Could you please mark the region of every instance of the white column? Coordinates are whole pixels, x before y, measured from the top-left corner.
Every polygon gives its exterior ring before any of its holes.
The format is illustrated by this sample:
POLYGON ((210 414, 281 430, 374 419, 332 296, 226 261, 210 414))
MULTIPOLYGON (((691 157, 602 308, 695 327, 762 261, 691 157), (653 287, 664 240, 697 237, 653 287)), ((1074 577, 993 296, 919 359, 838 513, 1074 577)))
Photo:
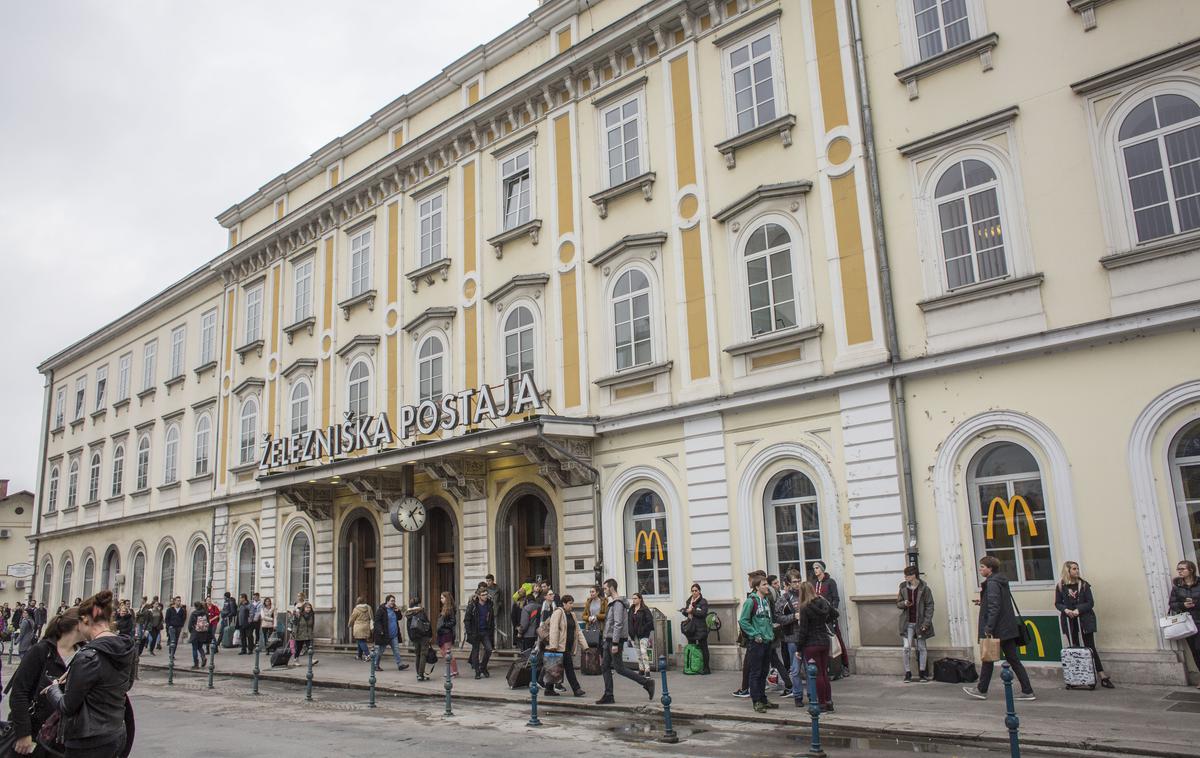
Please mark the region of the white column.
POLYGON ((277 542, 278 504, 277 497, 272 495, 263 498, 260 517, 259 560, 258 574, 259 578, 258 589, 262 597, 274 597, 278 564, 277 557, 277 542))
MULTIPOLYGON (((722 419, 718 414, 684 421, 684 457, 688 510, 688 527, 691 551, 691 570, 686 579, 702 584, 706 596, 713 599, 734 598, 727 473, 722 419)), ((677 595, 684 588, 676 588, 677 595)))
MULTIPOLYGON (((593 484, 562 488, 563 508, 563 545, 559 552, 565 583, 563 592, 579 599, 587 597, 587 590, 595 584, 594 566, 596 558, 595 510, 597 506, 593 496, 593 484)), ((607 567, 610 575, 620 567, 607 567)))
POLYGON ((228 529, 229 519, 227 506, 221 505, 216 508, 214 514, 213 541, 211 554, 212 566, 212 587, 211 594, 215 601, 222 597, 229 583, 228 576, 228 529))
POLYGON ((315 534, 316 580, 312 601, 315 607, 324 610, 332 609, 334 602, 333 576, 334 572, 334 543, 333 528, 334 524, 332 519, 323 519, 315 521, 315 534))
POLYGON ((398 603, 406 603, 403 580, 404 576, 404 533, 395 529, 387 518, 382 525, 382 552, 381 571, 383 596, 390 594, 395 595, 398 603))
POLYGON ((483 580, 488 572, 488 535, 487 498, 463 501, 462 510, 462 535, 464 595, 472 593, 479 582, 483 580))

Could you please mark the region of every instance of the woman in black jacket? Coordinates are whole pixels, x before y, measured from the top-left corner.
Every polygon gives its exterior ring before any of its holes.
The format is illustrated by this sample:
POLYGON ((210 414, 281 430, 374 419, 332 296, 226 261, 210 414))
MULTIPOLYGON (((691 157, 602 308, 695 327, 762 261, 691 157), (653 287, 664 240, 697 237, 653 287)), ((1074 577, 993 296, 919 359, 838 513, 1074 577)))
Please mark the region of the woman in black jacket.
POLYGON ((210 628, 210 619, 205 604, 201 601, 196 601, 187 623, 187 627, 192 647, 193 657, 193 669, 201 668, 207 664, 208 649, 212 639, 212 632, 210 628), (203 629, 196 628, 199 622, 203 629))
MULTIPOLYGON (((1169 600, 1169 607, 1172 613, 1189 613, 1200 629, 1200 579, 1197 575, 1197 565, 1189 560, 1179 561, 1177 568, 1178 577, 1174 580, 1169 600)), ((1183 640, 1189 649, 1198 668, 1200 668, 1200 634, 1195 634, 1183 640)))
POLYGON ((685 616, 684 625, 684 633, 688 643, 697 645, 700 649, 703 657, 703 669, 701 673, 705 675, 711 674, 708 643, 709 630, 707 626, 708 602, 703 596, 699 584, 693 583, 690 589, 691 593, 684 608, 680 609, 681 613, 685 616))
POLYGON ((13 725, 17 739, 13 749, 17 754, 40 756, 49 755, 43 746, 35 742, 35 737, 50 712, 48 704, 38 698, 39 693, 54 680, 66 673, 66 662, 75 652, 75 648, 85 640, 79 627, 79 610, 72 608, 48 622, 42 637, 21 660, 10 682, 10 721, 13 725), (32 713, 30 705, 37 704, 32 713))
POLYGON ((650 673, 651 663, 650 658, 653 654, 651 647, 651 640, 654 630, 654 618, 641 593, 635 593, 632 597, 629 613, 629 629, 630 641, 637 648, 639 672, 642 676, 646 676, 650 673))
POLYGON ((451 669, 451 677, 458 677, 457 663, 452 654, 453 645, 456 640, 457 618, 457 612, 453 596, 449 591, 443 591, 440 596, 441 606, 436 629, 436 641, 443 659, 450 653, 451 669))
POLYGON ((1091 585, 1081 578, 1079 566, 1075 561, 1066 561, 1063 566, 1061 575, 1055 591, 1055 607, 1060 611, 1060 626, 1064 635, 1072 647, 1086 646, 1091 652, 1096 673, 1102 686, 1106 688, 1115 688, 1110 678, 1104 671, 1093 639, 1098 627, 1094 606, 1094 600, 1091 585))
POLYGON ((432 633, 432 626, 427 614, 420 601, 419 597, 413 596, 404 612, 409 639, 414 648, 417 666, 417 681, 426 681, 430 678, 426 673, 427 659, 432 633))
POLYGON ((816 667, 816 687, 817 701, 823 712, 833 712, 831 687, 828 672, 831 641, 830 628, 838 619, 838 612, 826 598, 818 595, 811 584, 805 584, 801 586, 799 598, 799 618, 796 622, 796 635, 802 659, 801 664, 806 667, 809 660, 813 661, 816 667))
POLYGON ((83 601, 79 608, 81 620, 79 627, 89 642, 72 658, 66 674, 53 682, 46 690, 47 699, 62 713, 62 732, 66 749, 63 758, 115 758, 129 753, 126 722, 127 694, 133 682, 133 668, 136 657, 135 643, 130 639, 113 633, 113 594, 106 590, 83 601))

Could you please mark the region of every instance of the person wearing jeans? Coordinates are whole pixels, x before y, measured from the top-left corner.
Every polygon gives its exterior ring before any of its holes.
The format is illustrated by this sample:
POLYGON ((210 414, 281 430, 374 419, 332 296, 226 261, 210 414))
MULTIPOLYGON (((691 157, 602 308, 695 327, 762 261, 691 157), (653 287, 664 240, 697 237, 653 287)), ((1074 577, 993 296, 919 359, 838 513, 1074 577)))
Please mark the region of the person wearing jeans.
POLYGON ((476 679, 489 676, 488 666, 494 647, 495 617, 494 606, 486 583, 481 583, 472 601, 468 603, 464 616, 464 633, 471 646, 471 651, 469 661, 474 669, 476 679))
POLYGON ((654 681, 625 668, 621 653, 621 646, 629 636, 628 602, 617 593, 617 580, 610 578, 604 582, 604 590, 608 603, 603 635, 602 673, 605 691, 596 704, 610 704, 615 702, 613 694, 613 672, 632 680, 644 688, 652 701, 654 694, 654 681))
POLYGON ((390 647, 397 668, 400 672, 407 669, 408 665, 403 662, 399 650, 399 644, 402 640, 401 633, 401 624, 404 614, 397 606, 395 596, 390 594, 385 597, 385 602, 376 610, 374 618, 374 640, 376 648, 373 660, 377 670, 383 670, 379 665, 385 649, 390 647))
MULTIPOLYGON (((1007 578, 999 573, 1000 563, 998 559, 989 555, 980 559, 979 572, 984 579, 979 598, 976 602, 980 606, 978 626, 979 639, 999 638, 1002 656, 1009 663, 1021 686, 1021 693, 1014 695, 1014 699, 1031 701, 1036 699, 1027 673, 1017 653, 1021 622, 1016 615, 1007 578)), ((982 663, 979 679, 975 687, 962 687, 965 693, 977 699, 985 700, 995 665, 994 660, 982 663)))
POLYGON ((188 610, 183 606, 181 597, 177 596, 172 599, 171 604, 164 614, 167 634, 169 652, 172 656, 176 651, 181 631, 188 622, 188 610))
POLYGON ((747 682, 755 712, 761 713, 779 705, 769 703, 766 696, 765 687, 772 647, 774 642, 773 613, 770 601, 770 585, 766 577, 759 577, 756 581, 753 594, 745 601, 739 614, 739 626, 747 641, 747 682))
POLYGON ((798 707, 802 706, 804 698, 803 676, 801 662, 801 649, 796 635, 800 609, 799 601, 801 592, 801 586, 805 583, 799 571, 793 569, 786 573, 786 585, 775 607, 775 622, 778 626, 776 636, 780 639, 781 649, 788 666, 792 688, 792 694, 798 707))
POLYGON ((912 680, 911 660, 913 647, 917 649, 919 681, 924 682, 930 681, 927 665, 928 650, 926 640, 934 635, 932 621, 934 610, 934 601, 931 590, 925 582, 920 579, 917 567, 909 565, 904 570, 905 581, 900 584, 897 599, 897 606, 900 610, 899 617, 899 633, 902 639, 905 675, 904 682, 909 684, 912 680))

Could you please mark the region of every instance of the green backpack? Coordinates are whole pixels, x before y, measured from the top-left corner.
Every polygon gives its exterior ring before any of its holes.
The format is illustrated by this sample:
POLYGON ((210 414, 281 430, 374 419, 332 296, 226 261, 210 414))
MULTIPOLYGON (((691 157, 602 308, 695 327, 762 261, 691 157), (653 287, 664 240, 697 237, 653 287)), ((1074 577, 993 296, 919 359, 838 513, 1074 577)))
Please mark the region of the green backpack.
POLYGON ((699 646, 695 644, 689 644, 685 646, 684 655, 684 674, 691 675, 702 674, 704 667, 703 655, 699 646))

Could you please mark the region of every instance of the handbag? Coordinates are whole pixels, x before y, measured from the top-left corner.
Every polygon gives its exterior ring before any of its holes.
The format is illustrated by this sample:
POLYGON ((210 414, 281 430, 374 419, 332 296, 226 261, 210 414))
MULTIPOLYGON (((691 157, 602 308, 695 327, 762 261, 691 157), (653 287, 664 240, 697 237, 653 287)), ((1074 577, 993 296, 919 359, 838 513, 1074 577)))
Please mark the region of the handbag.
POLYGON ((1189 612, 1177 614, 1172 614, 1159 619, 1159 625, 1164 639, 1170 641, 1188 638, 1197 634, 1197 626, 1195 620, 1189 612))
POLYGON ((431 646, 426 649, 426 662, 429 664, 438 664, 438 654, 431 646))
POLYGON ((561 653, 546 651, 543 655, 543 663, 544 667, 543 679, 546 684, 557 684, 563 681, 564 673, 564 667, 563 654, 561 653))
POLYGON ((1021 648, 1027 647, 1030 642, 1028 628, 1012 593, 1008 590, 1009 599, 1014 609, 1018 625, 1017 630, 1017 646, 1021 648))
POLYGON ((841 643, 836 633, 833 629, 832 626, 827 624, 826 629, 830 638, 830 649, 829 654, 831 658, 841 658, 843 651, 841 643))
POLYGON ((981 661, 985 663, 998 661, 1002 658, 1000 639, 993 637, 979 638, 979 644, 981 657, 981 661))

